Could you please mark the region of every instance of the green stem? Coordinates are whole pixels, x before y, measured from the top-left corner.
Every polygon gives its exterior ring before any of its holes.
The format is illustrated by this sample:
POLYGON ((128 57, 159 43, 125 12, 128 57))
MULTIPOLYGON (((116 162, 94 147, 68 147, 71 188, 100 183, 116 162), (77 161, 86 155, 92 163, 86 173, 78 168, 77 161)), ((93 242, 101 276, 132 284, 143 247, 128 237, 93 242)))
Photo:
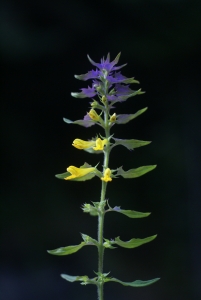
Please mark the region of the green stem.
MULTIPOLYGON (((104 219, 104 204, 106 192, 107 182, 103 181, 102 180, 102 185, 100 202, 100 206, 98 222, 98 241, 99 245, 98 250, 98 272, 102 274, 103 272, 103 264, 104 252, 103 239, 104 219)), ((105 138, 109 138, 110 131, 109 133, 108 119, 109 112, 108 110, 108 106, 105 106, 106 110, 104 114, 105 134, 105 138)), ((109 154, 110 150, 109 145, 106 145, 106 148, 104 152, 104 158, 103 173, 108 168, 109 160, 109 154)), ((98 300, 103 300, 103 286, 104 284, 101 280, 98 284, 98 300)))

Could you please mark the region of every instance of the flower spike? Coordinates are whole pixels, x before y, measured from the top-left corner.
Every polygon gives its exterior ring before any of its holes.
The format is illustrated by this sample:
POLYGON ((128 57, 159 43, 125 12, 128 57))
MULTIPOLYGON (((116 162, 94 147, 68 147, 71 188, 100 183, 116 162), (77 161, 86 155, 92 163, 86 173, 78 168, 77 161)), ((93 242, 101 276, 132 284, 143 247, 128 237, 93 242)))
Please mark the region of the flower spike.
MULTIPOLYGON (((68 181, 84 181, 89 180, 96 176, 99 177, 102 182, 100 201, 95 200, 88 203, 83 204, 82 209, 84 213, 88 213, 94 217, 98 217, 98 236, 97 240, 85 234, 81 234, 83 241, 74 245, 63 247, 47 251, 51 254, 61 256, 75 253, 85 246, 96 246, 98 249, 98 269, 95 273, 96 277, 90 279, 87 275, 81 276, 73 276, 65 274, 60 275, 62 278, 70 282, 80 281, 82 285, 93 284, 97 286, 98 294, 98 300, 104 300, 103 295, 104 295, 103 288, 105 283, 112 281, 126 286, 135 287, 141 287, 149 285, 159 280, 159 278, 144 281, 140 280, 136 280, 131 282, 125 282, 113 277, 108 277, 109 273, 103 273, 104 252, 108 249, 115 249, 115 245, 130 249, 138 247, 154 240, 157 235, 152 235, 145 238, 135 238, 125 241, 118 236, 113 239, 108 239, 103 236, 104 228, 104 219, 106 212, 114 212, 125 215, 130 218, 143 218, 149 216, 150 212, 142 212, 122 209, 118 206, 110 207, 106 197, 107 183, 120 176, 126 179, 137 178, 155 169, 157 165, 147 165, 125 171, 122 167, 114 169, 110 169, 110 158, 111 150, 118 145, 123 146, 130 151, 140 147, 145 146, 151 143, 150 141, 139 140, 135 139, 124 139, 116 138, 111 131, 117 124, 126 124, 146 111, 147 107, 139 110, 133 114, 117 114, 112 110, 117 108, 113 104, 124 102, 130 98, 144 93, 141 89, 133 90, 130 85, 140 83, 133 77, 128 78, 122 74, 120 69, 127 64, 118 66, 121 53, 116 56, 114 60, 110 61, 110 53, 105 57, 102 58, 98 64, 88 56, 89 62, 93 65, 93 69, 84 74, 78 75, 74 75, 76 79, 84 81, 91 79, 90 84, 82 88, 76 93, 70 93, 73 97, 81 99, 90 98, 90 107, 83 119, 74 121, 64 118, 64 121, 69 124, 75 124, 83 126, 86 128, 96 125, 100 126, 104 133, 97 133, 95 138, 88 140, 84 140, 77 138, 73 140, 72 146, 79 150, 83 150, 92 154, 102 154, 104 158, 102 172, 98 170, 98 164, 94 167, 86 163, 79 167, 71 165, 67 168, 67 172, 55 175, 57 178, 68 181)), ((88 187, 88 197, 91 197, 90 188, 88 187)), ((81 199, 83 193, 81 189, 81 199)), ((123 158, 120 154, 119 159, 123 158)))

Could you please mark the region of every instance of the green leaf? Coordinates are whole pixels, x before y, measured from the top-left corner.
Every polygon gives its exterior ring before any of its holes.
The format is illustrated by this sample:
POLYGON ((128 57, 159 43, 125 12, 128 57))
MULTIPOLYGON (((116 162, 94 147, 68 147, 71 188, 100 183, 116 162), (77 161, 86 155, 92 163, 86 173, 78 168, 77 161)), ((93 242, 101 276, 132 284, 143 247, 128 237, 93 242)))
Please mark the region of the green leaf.
POLYGON ((123 214, 131 218, 141 218, 149 216, 151 214, 150 212, 144 213, 136 211, 130 210, 119 210, 121 211, 116 211, 123 214))
POLYGON ((96 122, 92 120, 84 120, 86 119, 81 120, 71 121, 70 119, 64 118, 63 117, 63 121, 68 124, 75 124, 86 127, 90 127, 96 124, 96 122))
POLYGON ((136 148, 147 145, 151 143, 151 141, 145 141, 133 139, 128 140, 113 138, 115 141, 115 143, 113 147, 119 145, 121 145, 125 147, 130 150, 134 150, 132 149, 136 148))
POLYGON ((84 275, 85 276, 73 276, 65 274, 61 274, 61 277, 66 280, 70 282, 81 281, 81 284, 83 285, 92 284, 96 284, 97 286, 96 278, 92 279, 89 279, 88 276, 84 275))
POLYGON ((143 113, 149 108, 147 107, 144 108, 138 111, 134 114, 125 114, 117 115, 117 119, 115 123, 118 124, 125 124, 137 117, 143 113))
POLYGON ((135 169, 131 169, 127 171, 124 171, 122 167, 118 168, 117 170, 117 174, 116 174, 117 176, 120 175, 125 178, 136 178, 141 176, 151 171, 156 168, 157 165, 149 165, 147 166, 143 166, 135 169))
POLYGON ((138 238, 136 239, 134 238, 129 241, 123 242, 125 241, 121 241, 119 237, 115 238, 115 241, 113 243, 125 248, 135 248, 140 246, 153 240, 158 236, 156 235, 155 235, 142 239, 138 239, 138 238))
POLYGON ((82 248, 83 246, 87 245, 86 242, 82 242, 78 245, 75 245, 71 246, 63 247, 52 250, 47 250, 47 251, 49 254, 61 256, 66 255, 72 254, 76 252, 82 248))
MULTIPOLYGON (((84 277, 86 276, 73 276, 65 274, 61 274, 61 277, 66 280, 70 282, 80 281, 82 277, 84 277)), ((87 275, 86 277, 87 278, 87 275)))
POLYGON ((69 172, 64 172, 66 173, 56 174, 55 177, 59 179, 63 179, 71 175, 69 172))
POLYGON ((130 218, 141 218, 149 216, 152 213, 148 212, 144 213, 132 210, 122 210, 121 207, 117 206, 113 207, 115 208, 110 207, 108 200, 107 202, 109 209, 104 212, 108 212, 112 211, 116 212, 121 213, 129 217, 130 218))
POLYGON ((150 285, 158 281, 161 278, 157 278, 150 280, 144 281, 138 280, 131 282, 124 282, 119 280, 115 278, 111 278, 111 279, 107 281, 113 281, 121 284, 125 286, 138 287, 142 287, 150 285))
POLYGON ((139 81, 134 79, 134 77, 130 78, 128 78, 122 81, 123 83, 128 84, 134 83, 139 84, 140 82, 139 81))

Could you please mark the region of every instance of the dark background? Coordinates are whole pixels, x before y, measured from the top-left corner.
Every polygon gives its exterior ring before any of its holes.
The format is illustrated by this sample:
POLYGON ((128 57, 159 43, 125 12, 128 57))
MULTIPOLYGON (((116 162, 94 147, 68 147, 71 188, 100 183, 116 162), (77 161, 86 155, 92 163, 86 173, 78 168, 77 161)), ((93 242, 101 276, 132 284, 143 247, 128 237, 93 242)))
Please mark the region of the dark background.
POLYGON ((93 270, 97 272, 97 254, 94 247, 86 247, 71 256, 61 257, 48 255, 46 250, 81 243, 80 232, 96 237, 97 219, 83 213, 80 208, 83 203, 99 200, 101 183, 98 178, 85 182, 68 182, 56 179, 55 174, 64 172, 69 165, 81 166, 85 161, 93 165, 102 162, 102 157, 89 155, 70 146, 75 138, 89 139, 99 133, 98 126, 88 129, 75 125, 67 125, 62 120, 63 116, 72 120, 81 119, 89 109, 89 99, 73 99, 69 92, 77 92, 88 83, 76 80, 73 74, 82 74, 93 69, 87 59, 87 53, 97 62, 110 51, 112 59, 121 51, 120 64, 129 63, 122 71, 125 76, 137 78, 146 94, 132 98, 116 107, 116 113, 134 113, 139 109, 148 106, 148 111, 128 124, 114 127, 116 138, 133 138, 154 141, 151 145, 130 152, 122 147, 115 148, 111 155, 111 169, 123 165, 125 170, 149 164, 158 164, 157 169, 141 178, 131 180, 117 179, 109 183, 107 196, 111 206, 118 205, 125 209, 153 212, 148 219, 130 219, 125 216, 113 213, 106 215, 105 238, 119 236, 126 241, 133 237, 144 237, 157 233, 159 238, 148 244, 132 250, 121 248, 114 250, 106 250, 104 271, 123 281, 144 280, 161 277, 160 281, 151 286, 139 289, 121 286, 116 283, 105 284, 105 299, 184 300, 201 298, 201 270, 200 171, 201 163, 199 151, 201 120, 200 116, 201 100, 199 59, 200 55, 201 17, 201 1, 166 0, 150 1, 146 0, 70 1, 19 1, 3 0, 1 4, 2 101, 1 106, 2 137, 1 222, 1 268, 0 273, 1 289, 0 300, 14 300, 97 299, 95 286, 82 287, 79 283, 70 284, 59 277, 59 273, 94 276, 93 270))

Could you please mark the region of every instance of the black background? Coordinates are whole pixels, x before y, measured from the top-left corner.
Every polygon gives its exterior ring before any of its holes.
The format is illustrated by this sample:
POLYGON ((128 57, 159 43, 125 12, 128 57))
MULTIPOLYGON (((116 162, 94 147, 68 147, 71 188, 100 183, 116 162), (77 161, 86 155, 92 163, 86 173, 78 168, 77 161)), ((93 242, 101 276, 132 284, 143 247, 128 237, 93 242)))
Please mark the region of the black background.
POLYGON ((125 241, 135 237, 144 237, 158 233, 157 240, 133 250, 121 248, 114 250, 106 250, 104 271, 123 281, 144 280, 161 277, 160 281, 149 287, 138 289, 122 286, 112 282, 105 285, 105 299, 184 300, 201 298, 201 269, 200 172, 200 156, 199 152, 201 120, 200 116, 201 100, 200 82, 201 78, 199 62, 201 47, 200 43, 201 27, 201 1, 183 1, 113 0, 103 1, 20 1, 3 0, 1 4, 2 101, 1 106, 2 137, 1 222, 1 268, 0 272, 1 288, 1 300, 84 299, 97 299, 95 286, 82 286, 78 283, 69 283, 60 278, 59 273, 94 276, 93 271, 97 271, 97 254, 94 247, 86 247, 71 256, 61 257, 48 255, 46 250, 81 243, 80 232, 96 237, 97 219, 83 213, 80 208, 83 203, 99 200, 101 184, 98 178, 85 182, 68 182, 56 179, 55 174, 64 172, 69 165, 81 166, 86 160, 90 165, 102 164, 102 157, 77 150, 70 145, 75 138, 89 139, 99 133, 98 126, 88 129, 75 125, 67 125, 62 120, 63 116, 72 120, 82 119, 89 109, 89 99, 75 99, 70 96, 70 92, 77 92, 88 83, 76 80, 73 74, 82 74, 93 69, 86 57, 87 53, 97 62, 110 51, 112 60, 121 51, 120 64, 129 63, 121 72, 128 77, 135 77, 146 94, 130 98, 127 102, 116 105, 116 113, 134 113, 139 109, 149 106, 148 111, 128 124, 114 127, 115 137, 120 138, 131 138, 154 141, 151 145, 130 152, 122 147, 115 148, 111 155, 111 169, 124 165, 124 170, 150 164, 158 164, 157 169, 140 178, 131 180, 116 179, 109 183, 107 195, 111 205, 129 209, 153 212, 148 219, 130 219, 123 215, 112 213, 106 216, 104 236, 109 239, 119 235, 125 241))

